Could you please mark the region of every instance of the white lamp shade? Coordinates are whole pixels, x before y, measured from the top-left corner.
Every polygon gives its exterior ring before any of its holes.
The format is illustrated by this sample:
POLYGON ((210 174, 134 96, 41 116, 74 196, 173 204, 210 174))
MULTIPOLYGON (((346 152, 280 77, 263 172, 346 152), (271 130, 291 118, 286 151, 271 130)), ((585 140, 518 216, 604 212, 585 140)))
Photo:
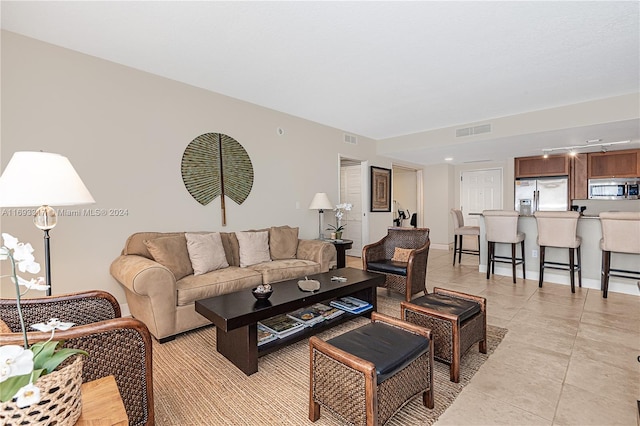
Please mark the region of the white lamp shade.
POLYGON ((55 206, 66 206, 96 203, 95 201, 67 158, 58 154, 42 152, 15 152, 0 178, 0 207, 30 207, 46 205, 55 206))
POLYGON ((333 209, 333 206, 326 193, 316 193, 308 209, 317 210, 333 209))

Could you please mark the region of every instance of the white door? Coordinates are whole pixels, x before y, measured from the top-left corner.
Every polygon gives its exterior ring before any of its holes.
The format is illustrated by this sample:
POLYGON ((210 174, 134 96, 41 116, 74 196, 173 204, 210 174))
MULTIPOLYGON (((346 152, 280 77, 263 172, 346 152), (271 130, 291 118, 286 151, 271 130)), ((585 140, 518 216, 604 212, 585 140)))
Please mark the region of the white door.
POLYGON ((465 225, 472 226, 478 226, 478 217, 473 215, 468 215, 471 213, 480 213, 484 210, 491 209, 502 209, 503 204, 502 197, 503 192, 502 179, 502 169, 488 169, 486 170, 479 170, 462 172, 461 179, 461 194, 460 207, 463 213, 465 225))
POLYGON ((363 190, 362 185, 362 177, 361 164, 353 165, 341 166, 340 187, 340 203, 348 203, 352 204, 352 210, 345 212, 345 217, 341 222, 346 225, 343 234, 343 239, 353 240, 353 245, 351 249, 346 251, 347 255, 352 256, 361 257, 363 243, 362 239, 363 199, 362 194, 363 190))

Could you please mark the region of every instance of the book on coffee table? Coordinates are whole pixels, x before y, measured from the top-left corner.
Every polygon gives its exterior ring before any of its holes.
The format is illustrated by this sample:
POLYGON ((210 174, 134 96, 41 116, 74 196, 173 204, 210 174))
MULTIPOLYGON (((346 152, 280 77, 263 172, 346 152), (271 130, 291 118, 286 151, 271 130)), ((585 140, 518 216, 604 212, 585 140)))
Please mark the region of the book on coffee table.
POLYGON ((273 333, 260 324, 258 324, 257 327, 257 345, 259 346, 277 339, 278 337, 273 333))
POLYGON ((322 314, 322 312, 316 309, 312 306, 308 307, 302 308, 287 314, 290 318, 307 326, 310 327, 326 319, 322 314))
POLYGON ((331 319, 344 314, 345 311, 337 308, 320 303, 318 303, 311 306, 311 309, 313 309, 320 313, 326 319, 331 319))
POLYGON ((338 308, 353 314, 358 314, 366 311, 372 308, 371 304, 365 301, 352 297, 348 296, 333 300, 330 303, 331 306, 338 308))
POLYGON ((258 326, 260 324, 269 331, 275 334, 277 337, 282 338, 303 330, 305 327, 305 325, 299 322, 292 319, 285 314, 281 314, 258 322, 258 326))

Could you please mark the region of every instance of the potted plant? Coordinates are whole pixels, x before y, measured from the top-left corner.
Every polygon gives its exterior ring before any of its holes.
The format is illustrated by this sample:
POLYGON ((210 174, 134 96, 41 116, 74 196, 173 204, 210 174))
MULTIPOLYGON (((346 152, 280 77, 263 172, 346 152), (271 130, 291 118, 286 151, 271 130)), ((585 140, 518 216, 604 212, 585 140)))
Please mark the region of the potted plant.
POLYGON ((333 231, 332 236, 335 232, 335 238, 331 239, 341 239, 343 230, 347 226, 340 224, 342 218, 344 217, 345 211, 350 211, 352 208, 352 204, 348 203, 337 204, 333 210, 337 213, 335 213, 336 221, 336 225, 328 225, 327 230, 333 231))
POLYGON ((29 345, 28 338, 21 309, 21 296, 31 289, 44 290, 48 288, 42 277, 27 280, 17 275, 17 270, 34 274, 40 272, 40 265, 34 261, 33 249, 30 244, 21 243, 13 236, 2 233, 4 243, 0 248, 0 260, 9 260, 11 265, 11 275, 5 275, 13 281, 16 291, 16 304, 24 342, 24 346, 14 345, 0 346, 0 409, 3 413, 12 412, 12 420, 17 424, 39 424, 74 425, 81 412, 80 391, 82 367, 82 358, 78 356, 69 364, 59 368, 64 361, 75 355, 87 355, 86 351, 62 347, 64 342, 52 340, 56 329, 65 330, 71 327, 74 323, 65 323, 54 317, 46 323, 32 324, 32 328, 45 332, 51 332, 51 337, 46 341, 29 345), (19 291, 21 286, 26 287, 24 292, 19 291))

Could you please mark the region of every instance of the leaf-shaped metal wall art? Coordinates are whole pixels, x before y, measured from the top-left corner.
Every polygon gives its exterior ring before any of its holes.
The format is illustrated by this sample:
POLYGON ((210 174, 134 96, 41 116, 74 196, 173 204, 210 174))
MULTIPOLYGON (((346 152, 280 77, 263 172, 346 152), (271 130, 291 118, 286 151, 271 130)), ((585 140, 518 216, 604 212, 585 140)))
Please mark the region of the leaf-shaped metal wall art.
POLYGON ((207 133, 199 136, 189 143, 182 156, 181 170, 183 181, 188 192, 202 205, 207 205, 217 197, 221 195, 222 225, 226 225, 225 195, 238 204, 242 204, 248 196, 252 188, 254 176, 252 164, 248 154, 242 145, 228 135, 217 133, 207 133))

